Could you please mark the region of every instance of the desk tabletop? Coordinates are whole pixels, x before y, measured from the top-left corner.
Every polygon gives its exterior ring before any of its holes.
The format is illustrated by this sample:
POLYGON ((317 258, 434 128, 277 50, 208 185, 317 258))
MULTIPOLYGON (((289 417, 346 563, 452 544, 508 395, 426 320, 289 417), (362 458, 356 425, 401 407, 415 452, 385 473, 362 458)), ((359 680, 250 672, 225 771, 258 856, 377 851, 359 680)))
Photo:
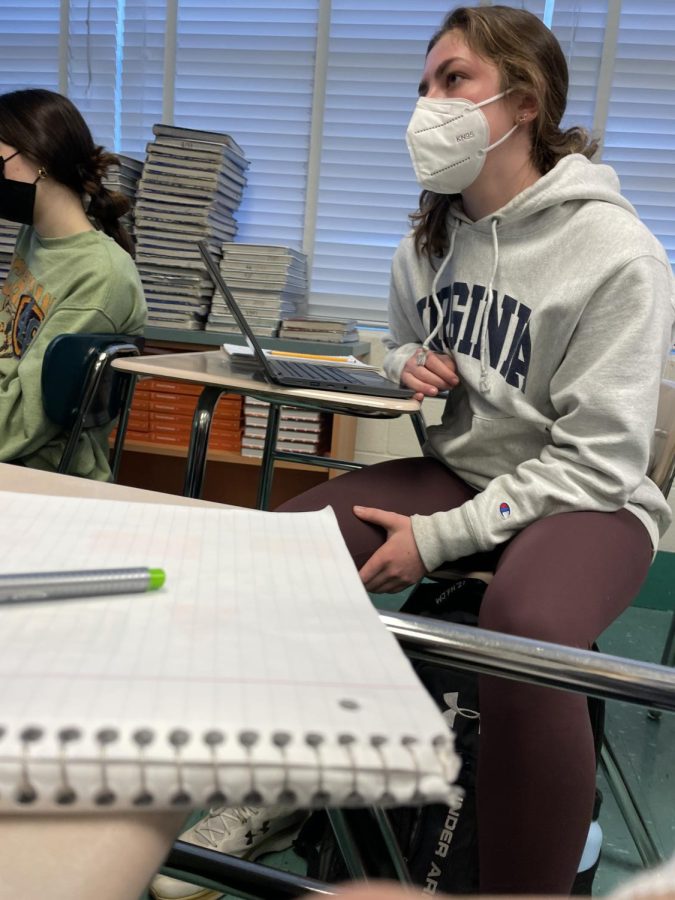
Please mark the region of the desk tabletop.
POLYGON ((270 384, 255 377, 253 373, 234 371, 230 363, 221 351, 203 351, 199 352, 176 353, 120 359, 113 361, 113 367, 119 370, 140 375, 194 382, 209 386, 221 387, 229 391, 266 400, 283 401, 289 405, 312 405, 340 412, 355 414, 382 414, 387 415, 414 414, 420 410, 420 403, 412 399, 389 398, 335 391, 286 387, 270 384))
POLYGON ((15 492, 56 496, 119 500, 124 501, 178 505, 207 506, 223 509, 225 505, 170 494, 130 487, 108 482, 97 481, 4 463, 0 463, 0 490, 15 492))

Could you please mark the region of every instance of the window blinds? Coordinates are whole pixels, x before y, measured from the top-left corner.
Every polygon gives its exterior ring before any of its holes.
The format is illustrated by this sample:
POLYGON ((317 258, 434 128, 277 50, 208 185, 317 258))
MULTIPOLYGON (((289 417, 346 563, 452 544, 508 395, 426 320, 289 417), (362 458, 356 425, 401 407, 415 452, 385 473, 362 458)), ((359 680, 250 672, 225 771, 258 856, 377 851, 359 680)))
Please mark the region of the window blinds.
POLYGON ((280 5, 276 0, 180 0, 175 80, 175 125, 224 131, 235 137, 250 161, 249 182, 237 218, 239 225, 238 241, 302 245, 317 33, 318 7, 316 0, 290 0, 280 5))
POLYGON ((61 11, 58 3, 53 0, 2 0, 2 21, 0 29, 0 92, 29 87, 42 87, 54 90, 59 89, 61 11))
POLYGON ((409 3, 394 3, 382 0, 333 0, 328 51, 322 149, 319 181, 316 229, 313 239, 311 312, 355 316, 363 321, 383 321, 386 314, 390 263, 396 246, 409 227, 407 215, 416 208, 419 193, 405 143, 405 130, 414 105, 428 40, 448 10, 447 0, 434 0, 425 4, 423 11, 409 3))
MULTIPOLYGON (((311 311, 357 317, 364 323, 385 321, 390 260, 419 198, 404 140, 428 39, 449 9, 448 0, 427 0, 422 10, 409 0, 216 0, 5 0, 0 38, 0 90, 36 85, 66 90, 85 115, 99 144, 142 157, 154 122, 173 119, 175 124, 230 132, 243 147, 252 165, 240 214, 238 240, 304 246, 312 261, 311 311)), ((617 168, 624 192, 675 260, 675 9, 669 0, 513 0, 550 23, 570 62, 570 94, 564 124, 604 128, 603 160, 617 168)))
POLYGON ((621 180, 622 191, 635 206, 644 222, 663 243, 673 264, 675 257, 675 7, 670 0, 624 0, 621 6, 615 64, 604 141, 603 160, 615 167, 621 180))

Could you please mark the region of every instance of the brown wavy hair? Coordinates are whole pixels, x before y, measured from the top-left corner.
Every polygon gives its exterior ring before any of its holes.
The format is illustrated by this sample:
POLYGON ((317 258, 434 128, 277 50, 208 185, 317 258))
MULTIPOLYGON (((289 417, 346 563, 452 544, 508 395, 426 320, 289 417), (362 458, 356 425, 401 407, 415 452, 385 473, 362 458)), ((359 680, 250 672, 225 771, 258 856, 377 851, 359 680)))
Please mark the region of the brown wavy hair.
MULTIPOLYGON (((578 127, 562 130, 560 124, 566 107, 569 76, 566 60, 557 39, 538 17, 524 10, 499 6, 459 7, 449 13, 428 44, 427 55, 439 40, 450 30, 460 31, 471 51, 497 65, 501 78, 500 89, 524 93, 534 97, 537 103, 538 114, 530 126, 532 139, 531 161, 542 175, 551 170, 560 159, 574 152, 591 158, 599 145, 584 128, 578 127)), ((454 195, 443 195, 424 190, 420 196, 419 209, 410 216, 414 231, 414 242, 418 255, 424 253, 430 258, 444 256, 448 248, 447 217, 454 195)))
POLYGON ((79 111, 69 99, 58 93, 43 89, 27 89, 0 94, 0 140, 18 151, 46 170, 47 174, 79 195, 83 201, 89 196, 87 212, 99 228, 109 235, 125 250, 133 256, 133 244, 127 230, 120 224, 119 219, 129 208, 129 203, 122 194, 109 191, 102 181, 109 167, 120 160, 94 143, 90 130, 79 111))

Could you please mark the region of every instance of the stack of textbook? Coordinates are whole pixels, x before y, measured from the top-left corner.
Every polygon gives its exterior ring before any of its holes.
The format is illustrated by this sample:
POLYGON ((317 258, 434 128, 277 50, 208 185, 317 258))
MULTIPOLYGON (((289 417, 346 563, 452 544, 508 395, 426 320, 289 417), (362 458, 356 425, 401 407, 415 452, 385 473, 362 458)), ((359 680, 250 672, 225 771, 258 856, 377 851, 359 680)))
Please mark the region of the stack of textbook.
MULTIPOLYGON (((280 415, 278 435, 276 445, 277 450, 315 455, 324 455, 329 448, 329 420, 325 413, 311 410, 283 408, 280 415)), ((247 396, 244 406, 244 430, 241 452, 243 456, 262 457, 268 417, 269 404, 247 396)))
MULTIPOLYGON (((305 254, 290 247, 268 245, 229 243, 222 246, 222 258, 220 266, 223 277, 254 333, 263 336, 276 336, 280 320, 305 310, 307 294, 307 262, 305 254)), ((239 333, 239 329, 219 291, 215 290, 206 328, 214 331, 239 333)))
POLYGON ((346 343, 358 341, 358 331, 356 319, 333 319, 318 317, 312 317, 294 316, 282 322, 278 337, 288 339, 335 343, 346 343))
MULTIPOLYGON (((168 446, 189 447, 193 419, 199 395, 203 389, 202 385, 159 379, 145 379, 137 385, 130 410, 126 437, 131 441, 141 441, 168 446)), ((242 428, 242 397, 234 395, 227 395, 220 398, 212 421, 209 439, 209 450, 240 452, 242 428)))
POLYGON ((138 188, 135 212, 136 240, 136 261, 145 290, 151 324, 197 330, 204 328, 213 294, 213 284, 207 275, 196 241, 205 240, 214 256, 219 259, 223 242, 234 239, 237 227, 234 215, 240 204, 246 182, 247 161, 241 148, 231 136, 223 133, 200 131, 159 124, 152 127, 156 139, 147 145, 147 154, 138 188))
POLYGON ((18 224, 0 219, 0 283, 4 282, 7 276, 10 266, 18 233, 21 226, 18 224))
POLYGON ((104 184, 110 191, 120 193, 126 197, 130 205, 129 211, 119 220, 133 238, 134 232, 133 210, 135 206, 138 183, 143 171, 143 162, 127 155, 117 154, 118 162, 110 166, 103 181, 104 184))

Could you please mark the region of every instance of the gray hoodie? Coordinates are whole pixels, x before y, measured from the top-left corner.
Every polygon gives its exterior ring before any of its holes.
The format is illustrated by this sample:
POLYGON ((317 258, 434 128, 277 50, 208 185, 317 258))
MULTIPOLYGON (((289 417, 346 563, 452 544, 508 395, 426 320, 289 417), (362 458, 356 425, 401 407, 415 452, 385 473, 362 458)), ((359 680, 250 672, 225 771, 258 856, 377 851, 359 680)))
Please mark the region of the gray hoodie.
MULTIPOLYGON (((626 507, 644 523, 655 546, 670 522, 670 508, 657 487, 647 476, 660 380, 673 336, 675 297, 672 271, 664 250, 620 193, 618 180, 612 168, 593 164, 580 155, 571 155, 496 213, 472 223, 456 204, 450 216, 452 254, 445 264, 436 292, 444 318, 430 349, 452 353, 462 383, 450 393, 440 426, 430 427, 426 454, 437 457, 481 493, 455 510, 411 518, 415 539, 427 570, 478 551, 490 550, 538 519, 557 513, 582 510, 613 511, 626 507)), ((385 372, 399 382, 404 364, 439 323, 430 287, 441 262, 417 257, 410 234, 401 242, 393 261, 385 372)))

